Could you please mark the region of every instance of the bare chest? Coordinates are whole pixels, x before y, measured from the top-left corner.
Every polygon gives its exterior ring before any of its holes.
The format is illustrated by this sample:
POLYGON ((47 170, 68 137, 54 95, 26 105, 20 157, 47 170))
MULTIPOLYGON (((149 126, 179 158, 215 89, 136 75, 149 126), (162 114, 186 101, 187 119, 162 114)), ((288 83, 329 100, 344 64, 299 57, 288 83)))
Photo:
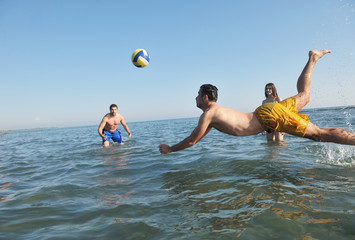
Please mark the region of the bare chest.
POLYGON ((118 116, 113 116, 115 117, 108 116, 106 123, 106 126, 110 128, 115 127, 117 127, 121 121, 121 118, 118 116))

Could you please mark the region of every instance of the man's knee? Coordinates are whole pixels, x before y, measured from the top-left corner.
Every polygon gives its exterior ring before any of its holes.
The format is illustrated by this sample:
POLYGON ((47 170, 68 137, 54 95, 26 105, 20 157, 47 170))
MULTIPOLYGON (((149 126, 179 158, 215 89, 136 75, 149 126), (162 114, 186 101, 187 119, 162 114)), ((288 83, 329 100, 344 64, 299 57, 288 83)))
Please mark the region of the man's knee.
POLYGON ((299 112, 305 105, 307 105, 310 101, 310 93, 308 92, 302 92, 298 93, 295 97, 297 102, 297 106, 296 107, 299 112))
POLYGON ((306 94, 305 98, 305 102, 307 105, 310 101, 310 94, 306 94))
POLYGON ((319 142, 322 141, 322 135, 320 133, 315 133, 317 134, 308 135, 310 136, 306 137, 312 140, 317 141, 319 142))
POLYGON ((321 141, 323 140, 324 130, 311 123, 309 123, 309 125, 304 136, 306 138, 313 139, 311 140, 317 141, 321 141))
POLYGON ((301 96, 305 105, 309 103, 310 101, 310 92, 309 91, 305 91, 301 93, 301 96))

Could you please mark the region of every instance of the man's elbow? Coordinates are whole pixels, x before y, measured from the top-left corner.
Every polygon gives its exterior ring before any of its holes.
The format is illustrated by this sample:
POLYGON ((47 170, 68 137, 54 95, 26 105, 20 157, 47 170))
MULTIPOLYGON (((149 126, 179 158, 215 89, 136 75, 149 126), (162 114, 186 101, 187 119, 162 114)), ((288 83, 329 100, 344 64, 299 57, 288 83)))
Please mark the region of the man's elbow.
POLYGON ((197 140, 192 140, 188 141, 189 148, 190 147, 194 145, 199 141, 197 140))

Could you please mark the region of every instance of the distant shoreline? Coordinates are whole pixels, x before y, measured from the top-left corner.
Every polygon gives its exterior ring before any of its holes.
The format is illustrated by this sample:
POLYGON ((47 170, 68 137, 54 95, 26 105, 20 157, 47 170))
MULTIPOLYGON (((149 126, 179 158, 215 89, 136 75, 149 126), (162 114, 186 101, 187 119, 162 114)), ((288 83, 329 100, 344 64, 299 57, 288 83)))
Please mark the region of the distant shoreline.
POLYGON ((26 129, 10 130, 0 130, 0 133, 6 133, 15 132, 30 131, 42 130, 55 129, 60 128, 58 127, 45 127, 43 128, 36 128, 26 129))
MULTIPOLYGON (((7 133, 15 132, 30 131, 44 130, 53 129, 65 128, 70 127, 68 128, 76 127, 93 126, 97 126, 94 124, 89 124, 91 125, 73 126, 55 127, 51 127, 31 128, 27 129, 7 130, 0 130, 0 134, 7 133)), ((341 106, 323 107, 319 107, 305 108, 300 111, 300 113, 307 111, 312 111, 316 109, 328 109, 345 108, 343 109, 352 108, 350 109, 355 108, 355 105, 345 105, 341 106)), ((161 119, 149 120, 145 120, 131 121, 127 122, 128 124, 135 123, 147 122, 154 121, 163 121, 176 120, 183 119, 198 118, 198 116, 193 116, 195 117, 185 117, 173 118, 161 119)))

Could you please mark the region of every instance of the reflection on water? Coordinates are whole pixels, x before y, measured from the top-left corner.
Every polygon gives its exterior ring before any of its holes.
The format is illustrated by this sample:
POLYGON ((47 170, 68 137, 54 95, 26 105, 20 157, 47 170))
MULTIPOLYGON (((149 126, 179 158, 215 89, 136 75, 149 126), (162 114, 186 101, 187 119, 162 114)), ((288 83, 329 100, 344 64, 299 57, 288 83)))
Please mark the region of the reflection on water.
POLYGON ((126 151, 118 151, 121 149, 118 147, 107 147, 102 149, 105 154, 101 156, 99 160, 105 165, 111 166, 107 169, 111 171, 119 170, 123 170, 127 168, 127 162, 128 158, 126 157, 130 154, 126 151))
POLYGON ((112 166, 108 168, 108 170, 113 171, 118 170, 122 170, 127 169, 127 164, 126 159, 122 156, 115 156, 117 157, 112 157, 108 160, 107 160, 103 163, 112 166))
MULTIPOLYGON (((115 177, 125 170, 130 168, 129 167, 130 160, 129 156, 129 152, 125 151, 119 146, 112 146, 101 149, 105 154, 98 158, 103 165, 108 166, 105 170, 106 171, 102 176, 106 176, 101 179, 100 185, 103 187, 103 193, 100 199, 101 205, 108 208, 114 208, 120 205, 130 204, 131 201, 129 196, 135 192, 134 190, 126 190, 131 188, 131 179, 128 177, 115 177)), ((116 217, 112 220, 116 223, 124 223, 130 220, 129 219, 116 217)))
POLYGON ((100 184, 102 186, 108 186, 106 185, 112 186, 116 186, 118 184, 128 183, 130 182, 129 178, 124 178, 118 177, 116 178, 109 178, 105 180, 105 181, 100 184))
MULTIPOLYGON (((0 197, 0 202, 4 202, 11 199, 17 195, 15 194, 5 197, 1 197, 3 196, 0 197)), ((8 188, 10 188, 8 187, 12 184, 10 183, 6 183, 4 184, 3 184, 1 188, 0 189, 0 190, 4 190, 8 188)))
POLYGON ((4 184, 1 188, 1 190, 3 190, 7 188, 11 185, 11 183, 8 183, 4 184))
MULTIPOLYGON (((0 239, 202 239, 338 239, 354 239, 355 193, 355 149, 351 147, 320 143, 288 136, 285 143, 267 143, 264 136, 237 138, 213 131, 197 145, 184 151, 167 155, 160 154, 156 147, 163 140, 171 144, 190 133, 199 119, 132 123, 136 138, 126 141, 124 145, 114 145, 104 149, 97 134, 97 126, 27 132, 26 134, 10 133, 1 136, 6 144, 0 144, 1 155, 0 164, 0 239), (23 141, 19 145, 19 136, 23 141)), ((338 112, 318 111, 321 125, 343 126, 340 118, 327 122, 338 112)))
POLYGON ((3 202, 9 200, 17 195, 11 195, 13 196, 6 197, 2 197, 0 198, 0 202, 3 202))
POLYGON ((122 204, 126 201, 130 201, 129 200, 128 196, 134 192, 135 191, 130 191, 132 192, 128 192, 122 195, 113 194, 109 194, 102 197, 101 199, 104 203, 102 204, 107 207, 111 208, 117 205, 122 204))
MULTIPOLYGON (((180 203, 188 214, 185 218, 190 223, 191 231, 197 231, 206 230, 230 236, 239 237, 253 225, 264 220, 267 216, 277 222, 284 222, 274 217, 300 224, 329 224, 334 227, 338 227, 334 224, 341 224, 337 218, 323 218, 320 208, 327 204, 319 187, 312 184, 318 174, 312 169, 307 169, 296 172, 289 168, 287 161, 279 162, 275 167, 275 162, 261 162, 254 167, 259 171, 252 170, 248 172, 237 171, 241 162, 235 161, 235 174, 227 174, 217 177, 210 173, 192 169, 170 172, 165 175, 165 183, 164 188, 169 190, 171 199, 180 203)), ((272 232, 267 236, 277 238, 284 238, 277 232, 272 232)), ((180 231, 187 230, 182 224, 180 231)), ((275 155, 267 154, 270 158, 275 155)), ((305 236, 312 237, 309 233, 305 236)))

